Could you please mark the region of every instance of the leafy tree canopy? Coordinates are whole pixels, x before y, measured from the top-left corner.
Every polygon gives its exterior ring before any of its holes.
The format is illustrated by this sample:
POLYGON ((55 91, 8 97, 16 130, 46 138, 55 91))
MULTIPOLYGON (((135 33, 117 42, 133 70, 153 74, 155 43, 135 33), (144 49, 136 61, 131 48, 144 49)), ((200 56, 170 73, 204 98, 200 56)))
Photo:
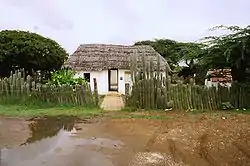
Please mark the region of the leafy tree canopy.
POLYGON ((207 54, 203 57, 203 61, 206 62, 208 67, 213 68, 231 68, 231 70, 232 76, 234 81, 241 82, 246 82, 247 78, 247 70, 249 70, 250 66, 250 26, 244 27, 246 28, 242 28, 235 26, 229 26, 231 27, 223 26, 217 26, 219 27, 215 27, 211 30, 221 30, 221 29, 225 30, 230 31, 230 33, 225 35, 217 36, 210 36, 203 39, 203 41, 207 46, 206 51, 207 49, 207 54))
POLYGON ((202 52, 202 46, 204 45, 197 43, 191 43, 178 42, 173 40, 167 39, 157 39, 153 41, 148 40, 136 42, 135 45, 150 45, 167 60, 172 69, 173 69, 178 66, 180 61, 185 61, 188 66, 190 66, 194 61, 194 60, 199 58, 202 52))
POLYGON ((149 45, 151 46, 160 54, 167 60, 169 64, 172 69, 176 66, 177 66, 180 59, 181 58, 179 53, 180 49, 176 41, 168 39, 157 39, 153 41, 151 41, 149 40, 136 42, 134 45, 149 45))
POLYGON ((184 61, 189 66, 182 69, 179 74, 185 77, 188 77, 194 73, 202 76, 199 82, 202 82, 204 76, 209 68, 231 68, 233 80, 239 82, 243 82, 250 81, 250 26, 243 28, 236 26, 217 26, 212 29, 213 31, 222 29, 230 32, 229 34, 218 36, 210 36, 203 39, 201 43, 192 43, 178 42, 173 40, 165 39, 159 39, 152 41, 148 40, 144 41, 136 42, 135 45, 150 45, 166 59, 169 63, 172 69, 177 68, 180 61, 184 61))
POLYGON ((59 69, 62 65, 68 56, 67 52, 55 41, 44 37, 35 33, 28 32, 24 31, 10 30, 0 31, 0 76, 8 76, 11 70, 19 69, 22 68, 31 73, 31 71, 37 71, 39 70, 48 72, 54 70, 59 69))

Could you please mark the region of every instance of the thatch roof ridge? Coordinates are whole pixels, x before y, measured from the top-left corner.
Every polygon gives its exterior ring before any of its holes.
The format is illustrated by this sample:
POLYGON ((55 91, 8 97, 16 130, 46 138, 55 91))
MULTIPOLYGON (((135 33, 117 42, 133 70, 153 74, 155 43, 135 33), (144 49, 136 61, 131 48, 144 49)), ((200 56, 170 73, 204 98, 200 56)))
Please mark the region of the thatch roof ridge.
POLYGON ((81 44, 77 47, 99 47, 97 46, 102 47, 120 47, 127 48, 136 47, 134 48, 139 47, 148 47, 148 48, 152 46, 148 45, 129 45, 115 44, 81 44))
POLYGON ((135 51, 139 49, 144 49, 150 51, 155 51, 151 46, 147 45, 122 45, 106 44, 81 44, 72 55, 73 55, 77 52, 82 51, 84 49, 101 49, 99 48, 106 49, 114 49, 112 50, 121 49, 133 50, 135 51))
POLYGON ((81 44, 76 50, 69 58, 66 62, 64 66, 72 68, 76 70, 92 71, 95 70, 99 71, 111 68, 126 69, 130 69, 130 58, 134 56, 138 56, 139 57, 138 61, 142 61, 140 60, 142 56, 148 57, 149 59, 153 59, 153 61, 157 61, 158 57, 160 57, 160 65, 162 70, 165 70, 165 67, 169 68, 170 70, 169 66, 164 58, 150 46, 148 45, 138 45, 134 46, 128 45, 123 45, 103 44, 81 44))

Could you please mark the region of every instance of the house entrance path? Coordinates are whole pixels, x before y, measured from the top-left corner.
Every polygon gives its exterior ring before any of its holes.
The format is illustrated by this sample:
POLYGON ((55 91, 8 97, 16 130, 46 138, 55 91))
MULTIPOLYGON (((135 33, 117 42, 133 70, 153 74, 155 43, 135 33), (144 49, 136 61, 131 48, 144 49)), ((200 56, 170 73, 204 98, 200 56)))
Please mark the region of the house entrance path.
POLYGON ((108 111, 112 111, 121 110, 124 106, 124 102, 122 97, 121 94, 120 94, 116 92, 109 92, 104 98, 103 103, 102 101, 101 107, 102 109, 108 111))

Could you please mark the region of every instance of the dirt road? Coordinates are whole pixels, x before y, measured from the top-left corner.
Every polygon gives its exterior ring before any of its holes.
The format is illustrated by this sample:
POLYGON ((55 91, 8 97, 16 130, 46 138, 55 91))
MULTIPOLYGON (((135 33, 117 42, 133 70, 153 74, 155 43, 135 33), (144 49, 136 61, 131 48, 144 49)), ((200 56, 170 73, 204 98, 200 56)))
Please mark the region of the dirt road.
POLYGON ((250 116, 242 114, 212 113, 202 114, 179 113, 169 112, 171 113, 160 113, 161 119, 155 118, 150 114, 150 116, 136 113, 137 118, 128 118, 128 115, 117 114, 115 119, 109 117, 81 120, 70 117, 61 117, 32 119, 28 121, 21 119, 0 118, 0 140, 2 165, 8 163, 8 166, 20 165, 33 166, 46 165, 50 166, 54 165, 69 166, 159 166, 183 166, 187 165, 194 166, 221 166, 225 165, 232 166, 246 166, 250 165, 250 116), (146 119, 147 116, 152 119, 146 119))

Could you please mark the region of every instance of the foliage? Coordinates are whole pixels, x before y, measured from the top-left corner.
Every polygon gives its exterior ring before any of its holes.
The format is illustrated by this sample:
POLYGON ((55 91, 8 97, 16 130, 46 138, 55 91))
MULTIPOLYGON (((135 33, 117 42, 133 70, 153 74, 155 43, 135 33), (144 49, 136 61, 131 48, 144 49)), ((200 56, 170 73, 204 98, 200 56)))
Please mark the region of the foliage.
POLYGON ((24 69, 31 75, 33 71, 37 71, 39 70, 43 72, 47 72, 59 69, 61 67, 68 55, 64 49, 55 41, 44 37, 35 33, 23 31, 9 30, 0 31, 0 76, 9 76, 11 71, 18 69, 24 69))
POLYGON ((207 67, 203 65, 199 62, 200 63, 196 64, 195 69, 196 69, 196 73, 195 73, 196 75, 194 79, 195 79, 195 84, 200 85, 204 85, 205 83, 205 81, 208 69, 207 67))
POLYGON ((79 117, 94 116, 98 115, 100 112, 98 108, 75 107, 70 106, 66 106, 62 105, 54 106, 47 107, 47 105, 44 106, 44 105, 37 107, 38 106, 34 107, 33 105, 16 105, 10 104, 12 105, 0 105, 0 115, 9 116, 28 117, 32 117, 51 116, 58 116, 62 115, 67 116, 75 116, 79 117))
POLYGON ((247 78, 247 71, 250 67, 250 26, 248 26, 244 28, 242 28, 235 26, 225 27, 227 26, 217 26, 219 27, 215 27, 211 30, 226 30, 230 32, 229 34, 218 36, 210 36, 203 39, 203 41, 207 46, 207 52, 206 56, 203 57, 203 61, 206 62, 208 67, 213 68, 231 68, 232 77, 234 81, 242 82, 246 82, 247 78))
POLYGON ((175 66, 178 66, 178 62, 180 61, 181 57, 180 52, 179 54, 180 49, 178 43, 176 41, 168 39, 156 39, 158 40, 151 41, 149 40, 136 42, 134 45, 149 45, 151 46, 160 54, 167 60, 171 68, 174 69, 175 66))
POLYGON ((191 69, 195 64, 195 62, 198 63, 199 59, 200 58, 202 57, 204 53, 204 48, 203 50, 204 45, 200 43, 194 43, 191 42, 187 43, 179 43, 181 58, 181 60, 185 61, 186 65, 190 67, 191 69))
POLYGON ((60 69, 62 70, 54 71, 52 74, 50 83, 56 85, 81 85, 85 83, 85 80, 82 78, 76 78, 74 77, 76 73, 72 70, 66 69, 60 69))
POLYGON ((211 29, 212 31, 219 30, 226 30, 229 34, 218 36, 210 36, 203 39, 201 43, 192 43, 178 42, 173 40, 165 39, 159 39, 152 41, 148 40, 144 41, 136 42, 135 45, 141 45, 143 44, 150 45, 158 52, 167 59, 172 69, 178 69, 179 73, 178 75, 187 78, 193 77, 194 74, 196 74, 195 80, 200 84, 204 83, 205 76, 208 69, 213 68, 231 68, 233 81, 242 82, 250 82, 250 26, 243 28, 236 26, 218 26, 211 29), (185 62, 187 66, 179 70, 178 66, 181 61, 185 62))
POLYGON ((189 65, 193 64, 194 60, 198 59, 202 53, 203 49, 202 51, 203 44, 188 42, 190 43, 178 42, 173 40, 167 39, 157 39, 153 41, 148 40, 136 42, 135 45, 150 45, 160 54, 166 59, 172 68, 176 67, 178 66, 180 61, 185 61, 188 66, 191 66, 189 65))
POLYGON ((136 42, 135 45, 150 45, 167 60, 172 70, 173 70, 177 73, 179 77, 184 77, 182 78, 186 79, 188 83, 190 78, 194 77, 194 74, 196 74, 196 79, 197 83, 202 84, 204 83, 204 75, 205 77, 204 71, 205 69, 201 72, 202 67, 200 64, 200 60, 203 55, 205 52, 204 48, 203 50, 204 45, 200 43, 186 42, 188 43, 182 42, 178 42, 173 40, 167 39, 157 39, 153 41, 148 40, 144 41, 136 42), (181 67, 180 68, 179 63, 184 61, 187 66, 185 67, 181 67))

